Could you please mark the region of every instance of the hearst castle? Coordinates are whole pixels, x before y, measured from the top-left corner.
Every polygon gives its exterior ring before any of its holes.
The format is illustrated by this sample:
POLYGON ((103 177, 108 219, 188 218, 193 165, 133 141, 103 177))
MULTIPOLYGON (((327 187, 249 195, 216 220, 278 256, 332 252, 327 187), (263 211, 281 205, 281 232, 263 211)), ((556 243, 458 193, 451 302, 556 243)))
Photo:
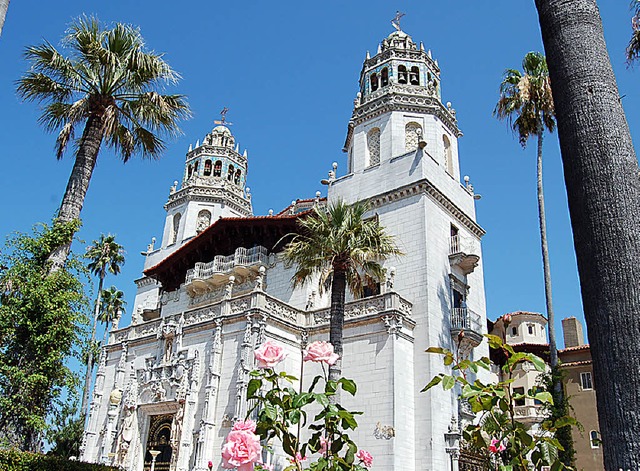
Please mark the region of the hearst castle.
MULTIPOLYGON (((426 393, 419 392, 434 375, 444 371, 441 357, 424 353, 429 346, 460 347, 474 357, 489 355, 481 336, 487 329, 480 239, 485 233, 475 220, 475 194, 466 177, 461 183, 457 140, 461 135, 453 108, 441 102, 440 68, 429 52, 398 28, 382 41, 374 57, 366 56, 344 146, 348 159, 346 175, 329 174, 327 198, 300 199, 277 214, 253 216, 250 194, 245 186, 248 162, 227 126, 218 125, 187 153, 182 183, 173 185, 168 198, 162 242, 148 247, 142 276, 138 281, 132 323, 128 326, 114 325, 100 359, 82 451, 83 461, 110 463, 132 471, 150 470, 153 449, 156 470, 207 470, 208 461, 221 470, 220 449, 234 421, 247 415, 246 388, 253 365, 253 349, 268 338, 286 346, 290 353, 283 367, 294 374, 300 371, 301 351, 311 340, 328 340, 329 298, 313 282, 294 290, 291 283, 292 271, 282 263, 283 236, 297 231, 296 221, 315 206, 340 199, 350 202, 366 199, 383 226, 394 236, 404 255, 386 262, 387 279, 361 299, 347 299, 343 374, 358 383, 357 399, 342 396, 347 409, 363 411, 354 440, 374 456, 373 470, 458 470, 460 424, 473 417, 453 392, 438 387, 426 393)), ((278 452, 265 452, 264 461, 281 470, 289 464, 278 452)))

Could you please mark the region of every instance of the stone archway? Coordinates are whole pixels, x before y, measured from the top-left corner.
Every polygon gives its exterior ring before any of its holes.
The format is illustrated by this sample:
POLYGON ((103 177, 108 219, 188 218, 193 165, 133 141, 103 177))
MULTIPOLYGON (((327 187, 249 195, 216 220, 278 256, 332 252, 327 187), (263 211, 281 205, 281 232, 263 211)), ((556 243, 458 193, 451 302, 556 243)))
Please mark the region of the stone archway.
POLYGON ((145 450, 144 469, 146 471, 150 470, 152 458, 149 450, 156 450, 161 452, 156 459, 155 470, 160 471, 168 471, 170 468, 171 460, 173 452, 171 444, 171 438, 172 425, 175 414, 151 415, 147 441, 145 450))

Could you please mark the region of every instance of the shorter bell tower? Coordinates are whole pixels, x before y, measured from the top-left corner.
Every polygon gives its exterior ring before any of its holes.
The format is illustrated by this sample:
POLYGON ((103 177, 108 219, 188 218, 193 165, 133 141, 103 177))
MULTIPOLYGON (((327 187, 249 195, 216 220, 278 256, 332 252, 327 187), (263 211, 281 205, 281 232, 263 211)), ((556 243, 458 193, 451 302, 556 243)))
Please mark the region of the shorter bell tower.
POLYGON ((221 217, 246 217, 252 215, 251 195, 246 187, 247 165, 247 150, 242 153, 227 123, 215 127, 202 141, 190 146, 187 152, 183 177, 181 182, 176 181, 171 188, 168 200, 164 207, 166 211, 166 216, 161 246, 148 252, 145 268, 156 264, 189 240, 198 235, 221 217))

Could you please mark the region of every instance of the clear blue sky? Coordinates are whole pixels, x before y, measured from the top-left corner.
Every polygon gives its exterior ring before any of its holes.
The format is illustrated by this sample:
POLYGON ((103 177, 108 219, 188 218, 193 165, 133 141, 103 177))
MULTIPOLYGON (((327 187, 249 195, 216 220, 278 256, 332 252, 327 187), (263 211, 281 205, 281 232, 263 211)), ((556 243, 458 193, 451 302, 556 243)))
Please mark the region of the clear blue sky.
MULTIPOLYGON (((401 24, 404 30, 431 50, 441 66, 443 102, 452 101, 464 136, 459 140, 462 175, 469 175, 477 193, 483 196, 477 205, 478 221, 486 230, 483 247, 488 318, 493 319, 513 309, 544 312, 544 295, 537 219, 534 142, 524 152, 505 124, 491 117, 504 68, 519 66, 526 51, 543 50, 533 1, 496 0, 480 2, 387 1, 259 2, 80 0, 47 3, 40 0, 12 0, 0 44, 0 153, 4 199, 0 220, 0 237, 15 231, 28 231, 34 223, 51 219, 61 199, 72 164, 71 156, 56 162, 53 150, 55 135, 46 134, 37 123, 39 111, 35 104, 21 103, 15 92, 15 82, 28 67, 22 56, 25 47, 46 40, 57 44, 70 20, 84 13, 95 14, 105 22, 120 21, 139 25, 150 49, 166 53, 166 59, 184 78, 174 90, 187 95, 195 116, 183 125, 184 135, 170 143, 162 160, 152 162, 135 159, 124 165, 106 150, 101 152, 84 207, 81 239, 91 241, 103 233, 114 233, 127 250, 127 262, 120 276, 105 281, 126 291, 128 316, 133 307, 135 287, 132 281, 141 275, 143 257, 139 254, 155 235, 160 240, 165 215, 163 208, 172 181, 181 178, 185 151, 210 131, 221 107, 227 106, 236 139, 249 153, 249 181, 256 215, 282 209, 293 199, 312 197, 335 160, 340 164, 338 174, 344 173, 346 160, 342 148, 363 59, 368 49, 374 54, 380 40, 393 31, 390 22, 397 8, 407 13, 401 24)), ((555 309, 558 320, 572 314, 582 318, 582 307, 557 139, 555 135, 546 138, 544 172, 555 309)), ((630 34, 629 1, 600 1, 608 45, 632 133, 640 126, 640 71, 625 67, 624 50, 630 34)))

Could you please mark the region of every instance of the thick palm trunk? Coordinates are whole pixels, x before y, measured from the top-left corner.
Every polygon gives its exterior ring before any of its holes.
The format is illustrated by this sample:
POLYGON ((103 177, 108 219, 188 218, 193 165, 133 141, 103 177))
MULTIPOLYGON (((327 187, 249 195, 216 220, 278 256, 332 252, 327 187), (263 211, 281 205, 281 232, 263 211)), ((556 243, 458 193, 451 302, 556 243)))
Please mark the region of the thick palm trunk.
POLYGON ((547 314, 549 338, 550 360, 551 366, 555 367, 558 362, 554 317, 552 302, 552 294, 551 275, 547 237, 545 208, 543 186, 542 158, 543 138, 543 131, 538 131, 537 154, 537 191, 541 245, 543 264, 544 281, 546 308, 547 314))
POLYGON ((0 36, 1 36, 7 13, 10 1, 11 0, 0 0, 0 36))
POLYGON ((95 304, 90 343, 90 348, 87 359, 87 365, 85 377, 81 409, 81 414, 85 414, 85 417, 88 417, 88 402, 91 385, 94 362, 93 353, 93 345, 95 338, 97 322, 98 321, 100 306, 104 277, 102 274, 99 280, 98 292, 95 304))
POLYGON ((603 444, 605 468, 609 470, 638 469, 640 417, 640 342, 640 200, 640 184, 638 164, 604 39, 601 20, 595 0, 536 0, 552 85, 576 252, 585 314, 592 353, 600 428, 603 444))
POLYGON ((343 350, 343 338, 344 314, 346 287, 346 273, 342 270, 334 270, 332 281, 331 290, 330 325, 330 336, 329 340, 334 348, 334 352, 340 356, 340 359, 333 365, 329 367, 329 380, 336 380, 340 378, 342 373, 341 369, 343 350))
MULTIPOLYGON (((83 204, 97 159, 102 139, 102 118, 95 116, 88 118, 80 143, 72 170, 57 217, 57 221, 68 222, 79 219, 83 204)), ((52 273, 63 267, 70 251, 71 241, 55 249, 49 257, 52 273)))

